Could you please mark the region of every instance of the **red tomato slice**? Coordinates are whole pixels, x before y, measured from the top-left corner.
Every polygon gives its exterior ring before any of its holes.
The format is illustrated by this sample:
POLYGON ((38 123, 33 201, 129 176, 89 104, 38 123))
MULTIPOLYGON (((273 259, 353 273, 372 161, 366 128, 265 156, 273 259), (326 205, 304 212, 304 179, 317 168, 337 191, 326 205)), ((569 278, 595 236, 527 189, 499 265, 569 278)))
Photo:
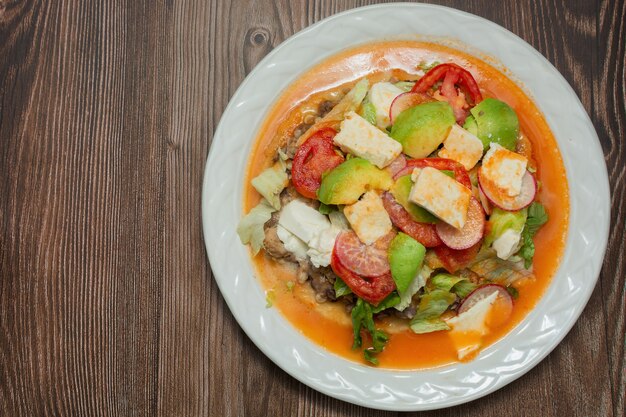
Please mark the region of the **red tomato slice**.
POLYGON ((439 65, 433 68, 420 79, 416 83, 411 92, 425 93, 439 81, 443 80, 440 90, 441 93, 446 99, 453 109, 456 119, 459 124, 463 124, 467 116, 466 103, 470 105, 475 105, 482 100, 482 96, 475 80, 469 71, 453 63, 449 63, 439 65), (460 94, 456 87, 457 86, 465 92, 460 94))
POLYGON ((461 250, 452 249, 444 245, 438 246, 434 250, 444 267, 448 272, 453 273, 467 266, 472 259, 476 256, 482 244, 482 240, 469 248, 461 250))
POLYGON ((443 158, 424 158, 422 159, 411 159, 406 161, 406 166, 394 175, 394 180, 405 175, 411 174, 414 169, 417 168, 431 167, 440 170, 446 170, 453 171, 456 180, 471 190, 471 181, 468 173, 462 165, 454 160, 443 158))
POLYGON ((455 63, 445 63, 437 66, 428 71, 423 77, 418 80, 411 91, 421 93, 425 93, 439 81, 444 80, 445 87, 442 84, 442 94, 445 96, 451 93, 450 87, 458 86, 467 92, 471 101, 470 105, 475 105, 482 101, 482 95, 478 86, 471 73, 455 63), (449 72, 450 76, 446 84, 445 79, 449 72))
POLYGON ((389 272, 390 268, 387 253, 388 246, 395 235, 393 232, 375 242, 371 245, 367 245, 361 242, 356 234, 352 231, 345 231, 339 234, 335 242, 334 251, 342 264, 356 274, 365 277, 374 277, 382 275, 389 272))
POLYGON ((413 220, 411 216, 395 199, 390 193, 386 192, 382 196, 383 204, 393 224, 405 233, 424 245, 427 248, 439 246, 443 244, 436 231, 435 224, 420 223, 413 220))
POLYGON ((389 272, 378 277, 364 278, 356 274, 352 271, 344 266, 339 259, 334 249, 331 258, 331 267, 337 276, 341 278, 356 295, 371 304, 376 305, 386 298, 396 287, 392 277, 389 272))
POLYGON ((293 159, 291 175, 292 182, 297 191, 302 195, 308 198, 317 198, 316 193, 320 186, 322 175, 334 168, 343 162, 344 158, 336 152, 333 139, 337 132, 331 128, 323 128, 315 133, 299 146, 293 159))

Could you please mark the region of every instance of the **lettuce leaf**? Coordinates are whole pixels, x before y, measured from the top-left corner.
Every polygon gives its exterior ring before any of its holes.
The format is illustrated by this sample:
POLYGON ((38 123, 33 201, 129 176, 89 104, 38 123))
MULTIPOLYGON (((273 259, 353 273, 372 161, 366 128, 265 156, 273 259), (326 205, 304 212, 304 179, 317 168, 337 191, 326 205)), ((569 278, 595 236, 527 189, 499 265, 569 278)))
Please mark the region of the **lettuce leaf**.
POLYGON ((429 281, 429 285, 433 288, 455 293, 460 298, 464 298, 478 286, 472 283, 468 279, 453 275, 444 273, 440 273, 433 277, 429 281))
POLYGON ((347 295, 352 293, 351 289, 345 283, 341 278, 337 277, 334 283, 335 296, 338 298, 342 296, 347 295))
POLYGON ((281 207, 280 198, 280 194, 286 186, 288 182, 288 177, 284 167, 282 164, 277 163, 273 166, 265 170, 251 181, 252 186, 267 200, 274 209, 279 210, 281 207))
POLYGON ((372 125, 376 125, 376 109, 374 105, 369 101, 365 101, 361 107, 359 114, 372 125))
POLYGON ((513 262, 495 257, 486 257, 469 266, 469 269, 485 279, 506 286, 510 285, 516 281, 533 276, 532 272, 524 268, 524 266, 519 263, 513 262))
POLYGON ((383 351, 389 337, 384 331, 376 329, 373 317, 373 310, 371 305, 359 298, 352 310, 351 315, 353 326, 353 349, 358 349, 362 347, 361 329, 363 329, 370 334, 372 341, 372 346, 368 347, 364 350, 364 358, 369 362, 378 366, 378 361, 375 355, 383 351))
POLYGON ((496 240, 506 231, 510 229, 518 233, 521 233, 527 220, 527 209, 523 209, 515 212, 506 211, 496 207, 493 210, 488 220, 486 229, 490 232, 485 236, 484 245, 489 246, 496 240))
POLYGON ((272 213, 276 211, 265 199, 262 199, 260 203, 251 210, 247 215, 242 218, 237 227, 237 233, 240 239, 243 244, 250 244, 254 255, 258 253, 263 245, 263 242, 265 238, 264 225, 271 217, 272 213))
POLYGON ((404 92, 408 92, 411 91, 415 84, 415 82, 409 81, 400 81, 394 84, 394 85, 404 92))
POLYGON ((535 248, 533 238, 536 233, 542 225, 543 226, 548 220, 548 216, 543 205, 537 202, 533 202, 528 209, 528 216, 521 236, 522 246, 517 254, 524 259, 524 267, 528 270, 531 266, 535 251, 535 248))
POLYGON ((454 294, 444 290, 436 289, 426 293, 422 296, 418 310, 416 314, 409 324, 412 331, 418 334, 431 332, 441 330, 446 330, 450 328, 440 317, 457 298, 454 294))
POLYGON ((416 275, 408 286, 404 293, 400 294, 400 300, 398 304, 394 306, 398 311, 402 311, 408 307, 411 303, 413 297, 426 283, 432 273, 432 269, 425 265, 423 265, 419 273, 416 275))
POLYGON ((396 291, 394 291, 390 294, 376 306, 373 306, 372 311, 375 314, 387 309, 395 306, 399 303, 400 299, 400 297, 396 291))

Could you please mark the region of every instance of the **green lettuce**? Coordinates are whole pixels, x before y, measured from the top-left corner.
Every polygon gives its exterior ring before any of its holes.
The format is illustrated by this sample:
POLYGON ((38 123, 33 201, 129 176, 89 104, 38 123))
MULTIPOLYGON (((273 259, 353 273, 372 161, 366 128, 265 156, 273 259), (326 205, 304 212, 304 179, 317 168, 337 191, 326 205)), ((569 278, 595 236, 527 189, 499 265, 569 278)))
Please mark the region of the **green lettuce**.
POLYGON ((532 261, 535 252, 535 248, 533 238, 541 226, 543 226, 548 220, 548 216, 543 205, 537 202, 533 202, 528 209, 528 214, 524 228, 521 235, 522 247, 518 253, 524 260, 524 265, 527 270, 532 266, 532 261))
POLYGON ((445 321, 440 317, 457 298, 453 293, 440 289, 436 289, 426 293, 422 296, 418 310, 416 314, 409 324, 412 331, 418 334, 427 333, 440 330, 446 330, 450 328, 445 321))
POLYGON ((429 281, 429 287, 454 293, 460 298, 464 298, 478 286, 472 283, 468 279, 453 275, 444 273, 440 273, 433 277, 429 281))
POLYGON ((338 298, 345 295, 351 294, 352 292, 350 288, 347 285, 341 278, 337 277, 334 283, 335 296, 338 298))
POLYGON ((415 84, 415 82, 409 81, 400 81, 394 84, 394 85, 404 92, 408 92, 411 91, 415 84))
POLYGON ((251 181, 252 186, 269 202, 271 206, 277 210, 281 209, 280 194, 286 186, 288 182, 288 177, 282 164, 275 164, 275 165, 265 170, 251 181))
POLYGON ((242 218, 237 227, 237 233, 240 239, 243 244, 250 244, 254 255, 258 253, 263 245, 264 237, 265 239, 264 225, 271 217, 272 213, 277 210, 269 204, 267 200, 262 199, 260 203, 251 210, 247 215, 242 218))
POLYGON ((419 273, 415 275, 415 276, 404 292, 400 296, 400 300, 398 304, 394 306, 398 311, 402 311, 408 307, 411 303, 413 297, 425 284, 432 272, 432 269, 425 265, 423 265, 419 273))
POLYGON ((376 109, 374 105, 368 100, 366 100, 361 107, 360 114, 363 118, 373 125, 376 125, 377 118, 376 117, 376 109))
POLYGON ((343 120, 346 113, 357 110, 365 98, 369 88, 369 82, 367 78, 363 78, 358 82, 355 85, 326 116, 321 119, 320 122, 335 120, 343 120))
POLYGON ((485 238, 484 243, 485 246, 489 246, 505 232, 510 229, 517 233, 521 233, 527 220, 527 209, 523 209, 515 212, 506 211, 498 208, 494 208, 487 224, 488 233, 485 238))
POLYGON ((389 337, 383 330, 376 329, 373 317, 373 307, 368 303, 359 298, 351 313, 351 317, 353 325, 353 349, 360 349, 362 346, 361 330, 363 329, 370 334, 372 342, 371 346, 363 350, 365 360, 377 366, 378 364, 377 354, 383 351, 389 337))

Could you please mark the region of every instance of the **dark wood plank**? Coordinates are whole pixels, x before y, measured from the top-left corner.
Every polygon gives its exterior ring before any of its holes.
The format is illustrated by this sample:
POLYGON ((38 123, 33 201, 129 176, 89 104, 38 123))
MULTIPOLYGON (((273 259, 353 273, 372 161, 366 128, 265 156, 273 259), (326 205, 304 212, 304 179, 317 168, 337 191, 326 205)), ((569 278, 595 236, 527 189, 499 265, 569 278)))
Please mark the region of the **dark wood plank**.
MULTIPOLYGON (((204 163, 214 131, 227 102, 247 73, 272 49, 295 32, 331 14, 374 1, 195 1, 55 2, 0 0, 0 242, 0 415, 93 415, 356 416, 395 415, 347 404, 314 391, 287 375, 259 352, 235 322, 212 279, 201 236, 200 195, 204 163)), ((422 415, 451 416, 527 416, 622 416, 626 379, 624 344, 626 305, 624 218, 626 196, 624 143, 626 79, 625 68, 626 4, 623 0, 502 2, 448 0, 440 3, 486 17, 513 31, 543 53, 571 83, 595 123, 605 152, 613 194, 612 228, 607 255, 599 284, 579 322, 553 354, 519 380, 478 402, 422 415)))

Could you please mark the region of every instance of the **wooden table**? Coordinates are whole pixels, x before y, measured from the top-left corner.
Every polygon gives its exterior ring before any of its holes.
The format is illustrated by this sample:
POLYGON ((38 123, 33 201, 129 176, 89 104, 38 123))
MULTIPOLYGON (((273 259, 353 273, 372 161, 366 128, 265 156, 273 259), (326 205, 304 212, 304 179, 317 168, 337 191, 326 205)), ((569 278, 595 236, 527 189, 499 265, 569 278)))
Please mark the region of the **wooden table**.
MULTIPOLYGON (((255 64, 286 37, 329 15, 370 1, 192 1, 52 1, 0 0, 0 416, 358 416, 393 415, 350 405, 320 394, 293 379, 266 358, 239 328, 213 281, 201 233, 200 194, 204 165, 214 130, 231 95, 255 64)), ((608 249, 600 280, 578 323, 553 353, 525 376, 481 401, 424 415, 459 416, 624 416, 626 383, 624 352, 626 304, 625 262, 626 164, 626 71, 626 2, 600 0, 499 2, 450 0, 441 3, 483 16, 513 31, 545 55, 570 82, 593 120, 604 150, 612 188, 612 222, 608 249)))

